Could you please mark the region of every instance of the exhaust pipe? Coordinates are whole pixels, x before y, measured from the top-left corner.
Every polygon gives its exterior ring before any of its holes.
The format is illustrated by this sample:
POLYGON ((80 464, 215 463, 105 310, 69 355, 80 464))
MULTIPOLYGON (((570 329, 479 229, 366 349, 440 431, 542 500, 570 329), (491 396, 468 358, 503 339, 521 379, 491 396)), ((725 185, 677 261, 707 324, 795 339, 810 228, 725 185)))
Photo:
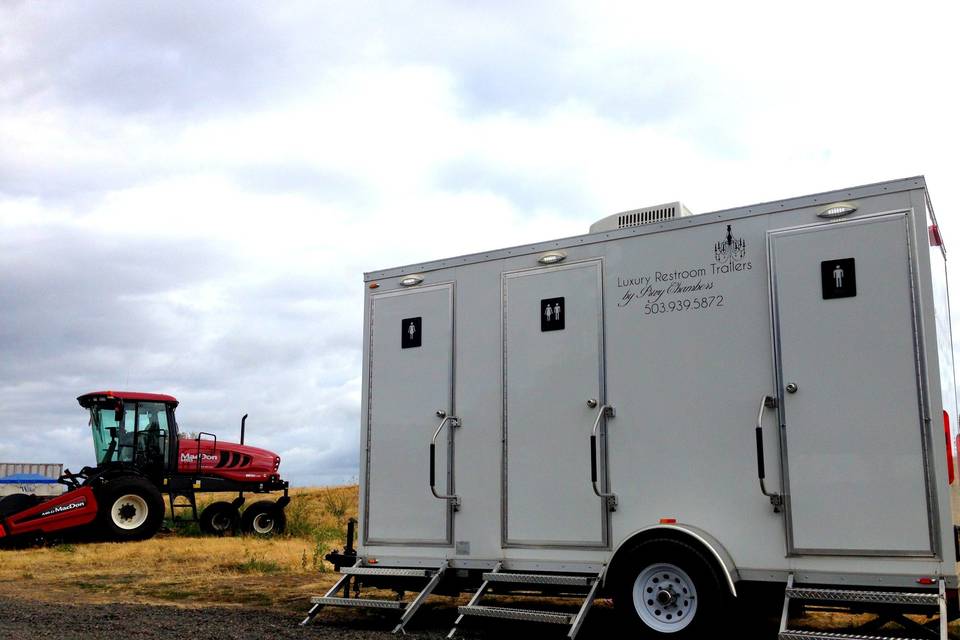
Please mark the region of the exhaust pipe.
POLYGON ((240 444, 243 445, 245 440, 245 424, 248 414, 244 414, 241 421, 241 425, 240 444))

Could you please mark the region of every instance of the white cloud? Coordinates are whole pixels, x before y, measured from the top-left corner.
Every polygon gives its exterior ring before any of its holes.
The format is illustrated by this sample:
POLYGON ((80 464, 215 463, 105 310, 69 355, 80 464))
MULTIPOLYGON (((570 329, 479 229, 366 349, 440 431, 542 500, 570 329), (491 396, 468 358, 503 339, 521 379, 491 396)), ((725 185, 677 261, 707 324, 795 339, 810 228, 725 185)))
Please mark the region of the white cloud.
POLYGON ((181 396, 180 417, 188 429, 236 433, 242 412, 251 412, 251 442, 283 453, 290 476, 300 483, 355 475, 358 440, 362 271, 582 233, 592 221, 617 210, 680 199, 699 212, 925 172, 950 247, 960 198, 953 174, 960 133, 957 118, 955 10, 951 5, 708 3, 535 3, 522 6, 363 2, 347 5, 167 4, 135 9, 116 3, 69 5, 6 4, 0 10, 0 297, 0 431, 4 458, 33 459, 42 451, 73 466, 90 461, 77 395, 96 387, 136 386, 181 396), (23 433, 38 425, 75 425, 56 448, 39 449, 23 433))

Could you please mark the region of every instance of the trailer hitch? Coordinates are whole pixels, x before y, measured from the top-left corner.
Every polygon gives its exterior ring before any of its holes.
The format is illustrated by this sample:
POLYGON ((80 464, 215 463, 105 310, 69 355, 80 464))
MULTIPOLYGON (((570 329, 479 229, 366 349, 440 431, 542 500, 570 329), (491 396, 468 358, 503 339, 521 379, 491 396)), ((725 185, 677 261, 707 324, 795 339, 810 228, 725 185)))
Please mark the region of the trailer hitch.
POLYGON ((764 451, 762 425, 763 413, 766 408, 777 408, 777 401, 774 397, 765 395, 762 400, 759 408, 757 422, 755 430, 756 440, 758 475, 761 491, 764 495, 768 497, 775 513, 779 513, 784 503, 783 495, 773 492, 768 492, 765 485, 765 474, 764 451))

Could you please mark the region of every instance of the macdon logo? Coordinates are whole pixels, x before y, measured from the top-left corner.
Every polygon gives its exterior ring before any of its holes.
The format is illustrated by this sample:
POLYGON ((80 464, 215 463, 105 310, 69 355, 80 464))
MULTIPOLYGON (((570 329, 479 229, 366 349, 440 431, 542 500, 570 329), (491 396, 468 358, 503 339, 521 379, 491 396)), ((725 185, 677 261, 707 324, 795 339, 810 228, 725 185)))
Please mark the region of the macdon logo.
MULTIPOLYGON (((193 453, 185 452, 180 454, 180 461, 182 462, 193 463, 197 461, 197 454, 193 453)), ((202 454, 202 462, 215 462, 219 460, 219 456, 207 454, 202 454)))
POLYGON ((85 499, 80 499, 80 500, 63 505, 58 506, 40 513, 38 517, 45 517, 78 509, 86 506, 87 503, 85 499))

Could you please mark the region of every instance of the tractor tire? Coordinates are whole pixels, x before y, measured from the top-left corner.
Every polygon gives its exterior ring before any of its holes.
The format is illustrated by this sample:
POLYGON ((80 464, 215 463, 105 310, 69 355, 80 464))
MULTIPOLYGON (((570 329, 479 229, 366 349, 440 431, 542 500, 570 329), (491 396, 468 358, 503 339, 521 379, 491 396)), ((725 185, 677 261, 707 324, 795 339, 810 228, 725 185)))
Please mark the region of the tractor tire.
POLYGON ((286 519, 283 508, 271 501, 259 501, 252 504, 246 508, 243 514, 241 523, 242 529, 245 533, 261 536, 269 536, 283 533, 285 529, 286 519))
POLYGON ((129 476, 112 479, 97 493, 97 500, 99 504, 98 527, 107 538, 114 541, 125 541, 144 540, 152 537, 162 525, 165 508, 162 496, 152 483, 142 478, 129 476))
POLYGON ((42 503, 42 499, 34 495, 19 493, 21 494, 13 494, 0 498, 0 518, 10 516, 42 503))
POLYGON ((215 535, 222 536, 236 531, 240 522, 240 515, 238 510, 233 504, 223 501, 218 501, 211 504, 204 508, 199 517, 199 527, 202 533, 210 535, 215 535))

